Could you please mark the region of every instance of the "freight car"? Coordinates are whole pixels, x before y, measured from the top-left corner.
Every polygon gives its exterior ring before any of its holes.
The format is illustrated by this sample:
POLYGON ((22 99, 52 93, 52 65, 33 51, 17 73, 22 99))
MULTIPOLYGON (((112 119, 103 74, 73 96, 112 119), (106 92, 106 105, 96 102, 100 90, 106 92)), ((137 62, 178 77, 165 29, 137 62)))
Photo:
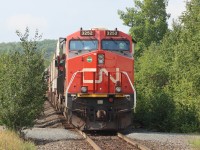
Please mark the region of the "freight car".
POLYGON ((66 38, 59 38, 56 49, 51 63, 48 68, 49 76, 48 85, 49 83, 48 95, 49 99, 58 110, 63 112, 69 123, 82 130, 117 130, 124 129, 131 125, 132 113, 136 106, 136 92, 133 84, 134 82, 134 60, 133 55, 135 43, 130 36, 116 29, 114 30, 109 30, 101 28, 94 28, 90 30, 84 30, 81 28, 80 30, 67 36, 66 38))

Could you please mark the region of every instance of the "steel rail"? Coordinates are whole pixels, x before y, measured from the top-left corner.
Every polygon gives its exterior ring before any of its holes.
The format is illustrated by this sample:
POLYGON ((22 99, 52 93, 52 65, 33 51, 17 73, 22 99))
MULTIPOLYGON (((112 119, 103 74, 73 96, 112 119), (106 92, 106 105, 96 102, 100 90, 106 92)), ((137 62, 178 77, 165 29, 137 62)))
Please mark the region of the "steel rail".
POLYGON ((130 144, 135 146, 141 150, 150 150, 150 149, 143 145, 139 143, 138 143, 124 135, 120 133, 117 133, 117 136, 123 140, 129 143, 130 144))
POLYGON ((102 148, 101 148, 90 138, 83 132, 79 130, 76 128, 75 129, 76 131, 81 134, 92 147, 96 150, 102 150, 102 148))

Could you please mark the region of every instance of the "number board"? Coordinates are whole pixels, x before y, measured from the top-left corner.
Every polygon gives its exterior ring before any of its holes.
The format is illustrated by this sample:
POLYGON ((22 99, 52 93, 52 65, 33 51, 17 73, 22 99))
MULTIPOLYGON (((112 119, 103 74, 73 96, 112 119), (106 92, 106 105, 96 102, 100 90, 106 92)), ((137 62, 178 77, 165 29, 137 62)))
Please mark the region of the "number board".
POLYGON ((94 31, 90 30, 81 30, 80 33, 81 36, 94 36, 94 31))
POLYGON ((108 30, 106 32, 106 36, 118 36, 118 31, 114 31, 108 30))

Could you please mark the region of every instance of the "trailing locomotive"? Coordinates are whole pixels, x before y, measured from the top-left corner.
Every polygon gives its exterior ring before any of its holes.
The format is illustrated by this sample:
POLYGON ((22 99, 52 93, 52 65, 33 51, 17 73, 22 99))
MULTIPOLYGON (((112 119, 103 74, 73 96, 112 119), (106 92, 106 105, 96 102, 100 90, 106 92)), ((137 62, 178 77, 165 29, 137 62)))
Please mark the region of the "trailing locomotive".
POLYGON ((50 66, 48 67, 49 77, 48 81, 49 85, 48 95, 49 99, 55 106, 59 110, 63 112, 69 123, 70 123, 82 130, 118 130, 126 128, 131 125, 132 112, 136 105, 136 92, 133 85, 134 81, 134 60, 133 55, 135 43, 130 36, 116 29, 114 30, 109 30, 97 28, 89 30, 82 30, 82 27, 80 30, 64 38, 60 38, 58 41, 57 47, 50 66))

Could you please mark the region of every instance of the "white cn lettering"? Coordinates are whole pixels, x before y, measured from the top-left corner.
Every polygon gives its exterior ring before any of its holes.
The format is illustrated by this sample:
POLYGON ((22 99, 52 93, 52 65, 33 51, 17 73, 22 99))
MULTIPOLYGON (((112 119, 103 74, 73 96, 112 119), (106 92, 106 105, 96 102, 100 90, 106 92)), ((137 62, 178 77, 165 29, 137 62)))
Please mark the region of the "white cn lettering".
MULTIPOLYGON (((94 81, 96 82, 94 83, 100 84, 98 83, 102 83, 103 79, 103 74, 104 72, 106 76, 108 76, 108 72, 105 68, 101 68, 99 71, 99 79, 94 81)), ((113 83, 117 83, 115 82, 119 81, 119 68, 116 68, 116 79, 111 75, 110 74, 110 79, 113 83)), ((95 72, 96 70, 96 68, 85 68, 81 71, 86 72, 95 72)), ((93 83, 93 80, 85 80, 83 77, 83 83, 93 83)))

